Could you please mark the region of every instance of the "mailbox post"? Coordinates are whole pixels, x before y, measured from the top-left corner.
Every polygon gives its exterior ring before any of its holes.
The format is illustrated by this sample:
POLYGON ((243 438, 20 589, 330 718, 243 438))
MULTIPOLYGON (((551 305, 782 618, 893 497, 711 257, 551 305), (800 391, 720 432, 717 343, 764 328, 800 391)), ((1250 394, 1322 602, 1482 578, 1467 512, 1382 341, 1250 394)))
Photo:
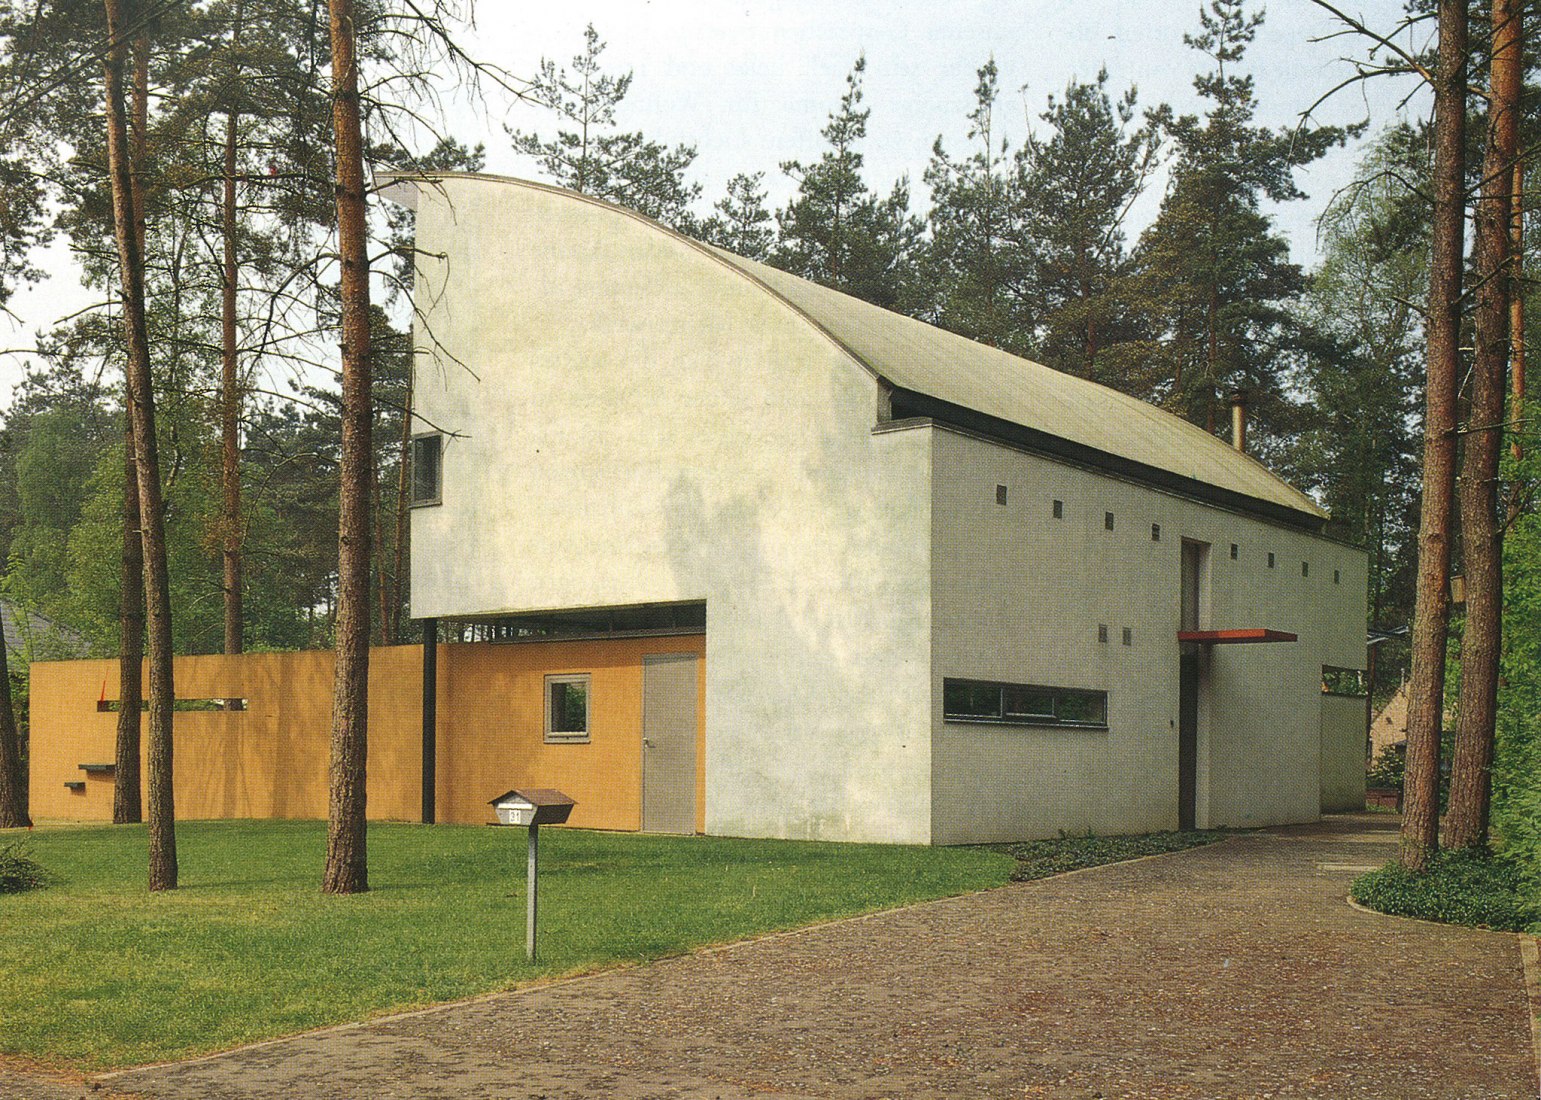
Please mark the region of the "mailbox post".
POLYGON ((524 791, 512 790, 490 801, 500 825, 528 827, 526 952, 528 961, 534 962, 536 958, 538 842, 538 829, 541 824, 559 824, 566 821, 575 803, 573 799, 554 789, 529 789, 524 791))

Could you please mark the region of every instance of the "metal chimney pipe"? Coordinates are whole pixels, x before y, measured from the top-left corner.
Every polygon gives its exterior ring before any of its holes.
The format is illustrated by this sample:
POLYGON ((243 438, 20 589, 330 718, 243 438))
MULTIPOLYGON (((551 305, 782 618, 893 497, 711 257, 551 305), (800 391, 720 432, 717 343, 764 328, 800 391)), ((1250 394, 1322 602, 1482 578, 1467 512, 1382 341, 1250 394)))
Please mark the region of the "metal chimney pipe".
POLYGON ((1246 437, 1247 423, 1247 401, 1244 393, 1237 391, 1230 396, 1232 417, 1232 444, 1239 452, 1246 453, 1247 449, 1246 437))

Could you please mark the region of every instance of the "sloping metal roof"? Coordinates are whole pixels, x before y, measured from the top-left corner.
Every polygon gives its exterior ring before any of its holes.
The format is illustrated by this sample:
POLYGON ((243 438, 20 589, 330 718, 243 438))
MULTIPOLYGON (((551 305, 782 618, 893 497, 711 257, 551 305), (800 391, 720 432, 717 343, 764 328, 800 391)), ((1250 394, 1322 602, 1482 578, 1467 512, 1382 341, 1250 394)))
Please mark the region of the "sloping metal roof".
POLYGON ((1328 516, 1311 498, 1290 486, 1261 463, 1194 424, 1129 395, 985 345, 719 249, 710 251, 761 283, 834 338, 871 371, 891 385, 1145 467, 1321 520, 1328 516))
POLYGON ((1106 468, 1120 475, 1299 525, 1318 528, 1329 516, 1316 502, 1278 477, 1260 462, 1192 423, 1132 396, 979 343, 768 266, 698 242, 624 208, 550 185, 477 173, 436 173, 426 177, 382 172, 375 178, 390 199, 415 208, 417 187, 438 179, 465 178, 558 194, 635 219, 684 244, 707 253, 754 281, 840 345, 860 365, 903 396, 921 395, 926 414, 1067 459, 1106 468))

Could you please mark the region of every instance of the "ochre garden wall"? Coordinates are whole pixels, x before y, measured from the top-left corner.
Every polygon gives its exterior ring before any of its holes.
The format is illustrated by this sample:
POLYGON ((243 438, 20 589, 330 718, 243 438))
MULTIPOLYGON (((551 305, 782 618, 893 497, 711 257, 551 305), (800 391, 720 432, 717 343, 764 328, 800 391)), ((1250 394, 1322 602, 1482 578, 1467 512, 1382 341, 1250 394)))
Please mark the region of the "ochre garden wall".
MULTIPOLYGON (((477 824, 491 819, 487 801, 512 787, 536 786, 561 788, 577 800, 571 825, 635 831, 641 823, 642 658, 647 654, 697 653, 697 831, 704 831, 704 636, 504 644, 455 644, 438 646, 437 820, 477 824), (567 672, 591 673, 590 742, 577 744, 544 743, 544 675, 567 672)), ((178 699, 245 699, 245 710, 177 711, 174 724, 174 788, 178 818, 325 818, 334 654, 329 651, 177 657, 175 680, 178 699)), ((117 660, 35 662, 31 668, 30 806, 36 820, 109 821, 114 776, 80 767, 113 762, 117 713, 98 709, 98 700, 119 698, 117 660), (83 791, 65 787, 83 781, 83 791)), ((371 820, 421 820, 422 650, 418 645, 372 648, 369 702, 368 810, 371 820)))

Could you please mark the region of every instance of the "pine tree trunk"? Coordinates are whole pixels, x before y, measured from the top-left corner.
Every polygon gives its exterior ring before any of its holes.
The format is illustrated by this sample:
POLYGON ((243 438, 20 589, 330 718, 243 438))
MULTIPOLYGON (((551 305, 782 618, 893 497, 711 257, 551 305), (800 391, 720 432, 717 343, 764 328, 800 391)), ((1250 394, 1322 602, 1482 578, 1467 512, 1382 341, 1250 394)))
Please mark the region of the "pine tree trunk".
POLYGON ((131 411, 133 416, 144 564, 150 677, 148 808, 149 828, 149 886, 152 891, 172 889, 178 884, 172 780, 172 705, 174 697, 171 625, 164 519, 155 424, 155 409, 144 302, 143 259, 136 228, 137 214, 123 86, 123 68, 127 50, 125 0, 104 0, 109 46, 104 61, 104 91, 107 138, 106 146, 121 283, 131 411))
POLYGON ((225 654, 243 653, 242 563, 241 558, 241 503, 239 428, 242 402, 238 369, 236 312, 238 268, 236 250, 237 212, 237 188, 236 184, 238 117, 233 107, 227 115, 226 124, 222 219, 223 253, 222 302, 222 377, 221 384, 222 498, 221 522, 225 654))
POLYGON ((367 706, 370 600, 370 487, 372 483, 371 378, 368 269, 361 125, 352 0, 329 0, 339 253, 341 258, 342 394, 339 517, 339 562, 327 860, 322 888, 331 894, 367 891, 366 812, 367 706))
POLYGON ((1409 684, 1404 802, 1399 858, 1404 868, 1423 871, 1438 847, 1438 795, 1448 619, 1451 505, 1455 465, 1456 394, 1459 375, 1459 328, 1464 239, 1465 78, 1468 16, 1465 0, 1439 0, 1439 37, 1435 93, 1434 202, 1428 326, 1424 460, 1415 615, 1411 638, 1412 670, 1409 684))
MULTIPOLYGON (((115 749, 113 823, 135 824, 143 820, 141 764, 142 688, 145 618, 143 552, 131 392, 125 367, 125 403, 123 528, 120 576, 120 687, 115 749)), ((147 153, 148 127, 148 35, 142 32, 134 40, 133 112, 131 123, 131 174, 134 178, 134 230, 141 257, 145 247, 145 220, 142 188, 138 181, 147 153)))
POLYGON ((0 828, 18 828, 31 826, 27 808, 26 787, 21 762, 19 733, 15 718, 10 689, 7 646, 0 636, 0 828))
POLYGON ((123 520, 120 608, 120 682, 115 753, 113 820, 115 824, 138 823, 143 819, 140 764, 142 688, 145 618, 143 552, 132 414, 125 391, 126 406, 123 520))
POLYGON ((1487 844, 1496 710, 1502 604, 1501 533, 1498 516, 1498 473, 1510 339, 1510 273, 1507 269, 1512 202, 1512 171, 1518 149, 1518 114, 1521 80, 1518 0, 1492 0, 1492 91, 1482 189, 1476 220, 1476 268, 1478 280, 1472 389, 1459 489, 1467 616, 1461 647, 1461 678, 1458 707, 1459 723, 1452 764, 1445 844, 1454 849, 1484 848, 1487 844))

